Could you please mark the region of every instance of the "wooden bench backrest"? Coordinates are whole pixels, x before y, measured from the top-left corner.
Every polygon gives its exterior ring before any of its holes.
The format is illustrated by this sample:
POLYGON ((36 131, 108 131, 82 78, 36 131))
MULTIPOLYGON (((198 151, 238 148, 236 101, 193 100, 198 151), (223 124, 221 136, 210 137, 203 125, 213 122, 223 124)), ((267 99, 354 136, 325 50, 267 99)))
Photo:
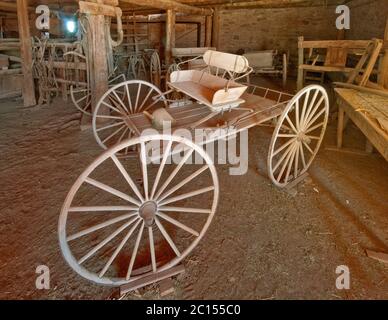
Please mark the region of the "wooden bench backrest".
POLYGON ((332 66, 345 67, 347 59, 348 52, 348 48, 334 47, 328 47, 326 55, 324 65, 327 66, 332 66))
POLYGON ((235 73, 242 73, 247 71, 249 67, 248 60, 243 56, 211 50, 207 50, 203 56, 203 59, 208 66, 223 69, 235 73))

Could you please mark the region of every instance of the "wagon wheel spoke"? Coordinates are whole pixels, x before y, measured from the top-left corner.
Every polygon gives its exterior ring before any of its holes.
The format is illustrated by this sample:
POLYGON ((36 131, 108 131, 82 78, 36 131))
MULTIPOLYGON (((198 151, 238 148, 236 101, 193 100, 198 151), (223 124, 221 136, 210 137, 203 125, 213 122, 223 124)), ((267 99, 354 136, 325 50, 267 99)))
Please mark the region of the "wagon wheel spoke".
POLYGON ((294 168, 294 177, 297 177, 298 175, 299 158, 299 151, 300 149, 299 144, 298 142, 296 149, 295 157, 294 168))
POLYGON ((150 88, 147 94, 139 108, 139 112, 140 111, 148 100, 152 92, 154 91, 153 88, 150 88))
POLYGON ((122 240, 113 253, 110 258, 107 262, 104 267, 99 274, 100 279, 102 277, 103 277, 106 272, 109 268, 112 263, 115 259, 120 251, 121 251, 123 247, 127 242, 137 227, 141 221, 142 220, 138 219, 135 225, 130 229, 126 235, 122 240))
POLYGON ((80 206, 78 207, 71 207, 67 210, 70 212, 92 212, 111 211, 128 211, 137 210, 138 208, 139 207, 127 206, 80 206))
POLYGON ((306 126, 306 128, 308 128, 317 121, 317 120, 325 111, 325 109, 323 109, 318 113, 316 114, 312 120, 310 120, 306 126))
POLYGON ((145 223, 143 221, 139 231, 138 235, 136 239, 135 245, 133 250, 132 253, 126 277, 126 280, 129 280, 132 272, 135 261, 137 254, 139 246, 143 232, 145 223))
MULTIPOLYGON (((306 118, 303 124, 303 130, 307 130, 305 129, 308 128, 310 124, 310 122, 312 118, 324 100, 325 97, 323 95, 315 106, 314 108, 309 114, 306 118)), ((325 110, 326 109, 322 109, 321 112, 324 112, 325 110)), ((313 119, 313 121, 312 124, 314 121, 313 119)))
POLYGON ((72 235, 67 237, 67 241, 71 241, 91 233, 111 225, 123 220, 130 218, 136 215, 137 214, 136 212, 132 212, 132 213, 127 214, 116 217, 103 222, 78 232, 72 235))
POLYGON ((162 234, 166 240, 169 244, 170 246, 178 257, 182 256, 179 250, 167 232, 156 216, 155 218, 155 222, 162 234))
POLYGON ((148 229, 149 240, 150 248, 150 252, 152 267, 153 272, 156 272, 157 270, 156 262, 155 251, 154 240, 152 226, 149 226, 148 229))
POLYGON ((127 127, 122 133, 118 140, 118 143, 120 143, 124 137, 126 133, 129 129, 127 127))
POLYGON ((313 155, 314 153, 314 151, 309 147, 307 143, 303 141, 302 144, 303 142, 303 144, 309 152, 313 155))
POLYGON ((280 146, 277 150, 273 152, 273 157, 277 155, 277 154, 283 150, 288 146, 295 141, 295 137, 294 139, 291 139, 284 144, 280 146))
POLYGON ((199 236, 199 233, 193 229, 187 226, 173 218, 167 215, 160 211, 158 211, 157 214, 159 216, 165 220, 187 232, 197 237, 199 236))
POLYGON ((296 129, 299 130, 300 130, 299 115, 299 103, 298 99, 295 103, 295 113, 296 129))
POLYGON ((186 155, 182 158, 180 162, 174 170, 170 175, 162 186, 158 191, 155 197, 155 199, 157 199, 159 198, 161 194, 170 183, 182 167, 192 154, 194 150, 190 150, 190 151, 186 153, 186 155))
POLYGON ((152 189, 151 194, 151 198, 153 198, 155 194, 156 189, 159 183, 161 175, 162 175, 165 165, 169 155, 170 155, 170 151, 172 146, 172 141, 169 141, 167 146, 164 152, 162 160, 157 173, 152 189))
POLYGON ((148 179, 147 164, 146 151, 145 144, 143 143, 141 143, 140 158, 142 168, 143 182, 144 190, 145 200, 148 200, 149 199, 148 188, 148 179))
POLYGON ((115 131, 103 140, 102 142, 105 143, 120 132, 121 130, 125 129, 125 125, 123 125, 115 131))
POLYGON ((318 128, 324 125, 325 123, 326 122, 322 122, 312 127, 308 128, 305 132, 305 134, 309 133, 309 132, 313 131, 318 128))
POLYGON ((165 199, 167 197, 181 188, 199 175, 203 172, 209 168, 207 167, 209 166, 205 165, 193 173, 188 177, 183 180, 174 187, 169 190, 162 195, 160 197, 158 200, 161 201, 165 199))
POLYGON ((282 167, 281 168, 280 172, 279 172, 276 180, 279 181, 282 176, 285 169, 289 164, 292 160, 291 160, 295 152, 295 145, 292 145, 292 147, 285 160, 282 167))
POLYGON ((299 148, 302 161, 303 165, 303 169, 305 169, 307 167, 306 163, 303 149, 303 145, 301 144, 299 144, 299 148))
POLYGON ((138 109, 138 104, 141 90, 142 84, 140 83, 139 82, 136 96, 135 104, 134 108, 135 112, 136 112, 140 111, 138 109))
MULTIPOLYGON (((301 124, 301 120, 302 122, 304 118, 307 110, 307 107, 310 95, 310 91, 307 91, 305 95, 304 93, 304 98, 303 105, 302 109, 299 123, 301 124)), ((303 94, 301 97, 302 100, 303 96, 303 94)))
POLYGON ((173 212, 188 213, 207 213, 207 214, 211 213, 211 210, 207 209, 198 208, 182 207, 160 206, 160 210, 164 212, 169 212, 169 211, 173 212))
POLYGON ((102 101, 102 104, 105 105, 105 106, 123 116, 125 116, 125 112, 124 114, 123 111, 118 109, 110 104, 104 101, 102 101))
POLYGON ((88 98, 88 95, 86 95, 77 100, 75 101, 78 103, 88 98))
POLYGON ((296 146, 298 145, 294 146, 294 148, 288 164, 286 175, 284 180, 287 184, 289 176, 295 160, 295 157, 297 149, 298 147, 296 146))
POLYGON ((214 186, 211 186, 203 188, 193 191, 180 195, 170 198, 165 199, 159 203, 161 204, 159 205, 164 205, 170 203, 180 201, 189 198, 199 195, 203 193, 209 192, 214 190, 214 186))
MULTIPOLYGON (((287 148, 286 150, 281 157, 277 162, 273 168, 274 173, 275 172, 279 166, 288 155, 291 151, 293 147, 293 144, 290 144, 287 148)), ((295 143, 295 139, 293 142, 295 143)))
POLYGON ((123 166, 119 160, 115 155, 112 155, 111 157, 117 167, 123 176, 134 192, 136 194, 140 201, 144 201, 144 199, 133 180, 123 166))
POLYGON ((138 220, 138 217, 134 217, 134 218, 124 224, 119 228, 115 230, 112 234, 107 237, 83 256, 78 260, 78 263, 81 264, 91 257, 92 256, 99 250, 108 243, 129 226, 133 223, 138 220))
POLYGON ((131 112, 129 113, 134 113, 134 111, 132 107, 132 105, 131 96, 130 96, 128 84, 126 84, 125 87, 127 98, 130 109, 131 112))
POLYGON ((100 182, 89 177, 87 177, 84 181, 94 186, 107 192, 125 200, 139 206, 141 205, 141 203, 135 199, 128 195, 118 190, 100 182))
POLYGON ((320 91, 316 90, 311 101, 310 102, 307 108, 305 113, 304 118, 301 119, 302 126, 303 125, 304 125, 306 120, 308 117, 312 108, 313 107, 319 92, 320 91))
POLYGON ((123 121, 118 121, 120 122, 115 122, 112 124, 102 127, 96 129, 97 132, 101 131, 115 127, 119 125, 123 125, 126 123, 123 121))
POLYGON ((286 119, 288 123, 296 135, 298 132, 298 131, 295 127, 291 120, 290 119, 288 115, 286 115, 285 119, 286 119))
POLYGON ((123 101, 117 94, 115 90, 112 91, 112 92, 114 96, 117 100, 125 112, 126 114, 130 114, 130 113, 123 101))
POLYGON ((70 95, 73 103, 76 108, 82 112, 86 114, 91 115, 91 113, 89 110, 91 106, 91 93, 89 88, 74 88, 74 86, 70 86, 70 95))

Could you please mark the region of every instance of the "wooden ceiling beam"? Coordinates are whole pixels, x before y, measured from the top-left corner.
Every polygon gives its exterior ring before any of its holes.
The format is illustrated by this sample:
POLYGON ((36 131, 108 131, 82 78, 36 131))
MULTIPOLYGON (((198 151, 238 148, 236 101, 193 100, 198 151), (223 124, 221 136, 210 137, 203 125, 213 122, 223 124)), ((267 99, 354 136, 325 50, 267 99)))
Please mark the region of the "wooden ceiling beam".
MULTIPOLYGON (((5 11, 16 12, 17 10, 17 4, 15 2, 11 3, 11 2, 0 1, 0 10, 5 11)), ((35 8, 31 7, 28 7, 28 11, 35 11, 35 8)))
MULTIPOLYGON (((166 10, 172 10, 183 13, 197 15, 203 15, 205 16, 213 14, 213 10, 209 8, 204 8, 196 7, 180 3, 176 1, 170 0, 141 0, 141 5, 154 8, 166 10)), ((139 4, 139 0, 120 0, 121 3, 139 4)))
POLYGON ((255 0, 253 1, 248 1, 228 3, 223 5, 217 5, 216 7, 220 9, 228 9, 263 8, 278 8, 299 7, 305 7, 324 6, 324 7, 344 2, 344 0, 336 0, 332 1, 324 0, 255 0))

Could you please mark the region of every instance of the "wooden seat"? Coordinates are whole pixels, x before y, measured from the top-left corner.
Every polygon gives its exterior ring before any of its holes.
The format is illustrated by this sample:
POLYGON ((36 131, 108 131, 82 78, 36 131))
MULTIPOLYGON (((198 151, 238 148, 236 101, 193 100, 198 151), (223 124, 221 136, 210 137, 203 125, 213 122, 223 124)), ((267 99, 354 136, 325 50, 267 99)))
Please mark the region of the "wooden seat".
POLYGON ((235 82, 212 75, 204 71, 192 70, 179 70, 173 72, 170 76, 170 86, 176 90, 183 93, 201 103, 205 104, 214 111, 221 111, 221 108, 226 107, 237 106, 244 101, 240 97, 248 87, 235 82))

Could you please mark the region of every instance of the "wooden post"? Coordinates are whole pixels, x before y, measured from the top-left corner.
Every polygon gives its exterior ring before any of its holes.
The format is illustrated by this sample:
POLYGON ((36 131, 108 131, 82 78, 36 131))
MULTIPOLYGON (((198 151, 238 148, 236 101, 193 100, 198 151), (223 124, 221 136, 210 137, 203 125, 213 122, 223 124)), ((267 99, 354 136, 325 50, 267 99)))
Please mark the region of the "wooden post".
POLYGON ((298 37, 298 63, 297 82, 297 89, 298 91, 302 89, 304 84, 304 70, 300 67, 303 63, 304 65, 304 50, 302 46, 302 42, 304 41, 304 37, 302 36, 300 37, 298 37))
POLYGON ((201 23, 197 23, 197 47, 201 47, 201 38, 202 30, 201 23))
POLYGON ((17 9, 18 23, 20 43, 21 56, 22 60, 22 67, 24 79, 23 84, 23 91, 24 107, 32 106, 36 105, 34 82, 32 68, 32 44, 30 34, 28 14, 28 0, 17 0, 17 9))
POLYGON ((214 12, 213 16, 212 33, 211 46, 216 48, 218 51, 219 47, 219 39, 220 21, 220 14, 218 9, 215 9, 214 12))
POLYGON ((165 59, 168 66, 172 63, 172 50, 175 46, 175 11, 169 9, 168 11, 167 9, 166 24, 166 36, 165 55, 165 59))
MULTIPOLYGON (((386 49, 385 48, 383 57, 381 59, 380 65, 379 67, 378 84, 382 86, 387 89, 388 89, 388 49, 386 49)), ((388 41, 388 19, 387 17, 384 35, 384 42, 387 43, 388 41)))
POLYGON ((212 16, 206 16, 205 21, 205 41, 204 46, 206 47, 210 47, 211 45, 212 27, 212 16))
POLYGON ((105 15, 91 15, 89 18, 90 26, 91 38, 91 43, 88 43, 89 54, 91 58, 89 62, 91 66, 90 75, 91 81, 90 85, 92 98, 92 111, 94 112, 96 106, 98 102, 101 97, 108 89, 108 70, 106 41, 105 37, 107 36, 105 33, 105 15))

